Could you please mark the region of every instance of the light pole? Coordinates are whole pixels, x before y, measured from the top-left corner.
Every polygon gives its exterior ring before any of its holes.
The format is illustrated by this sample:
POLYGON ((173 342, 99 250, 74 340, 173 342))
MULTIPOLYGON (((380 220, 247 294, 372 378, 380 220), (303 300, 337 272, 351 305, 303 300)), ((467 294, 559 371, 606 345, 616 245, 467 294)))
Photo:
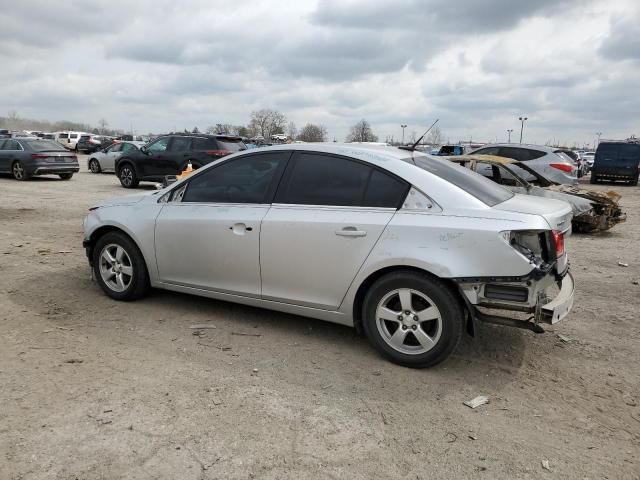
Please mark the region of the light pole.
POLYGON ((401 124, 402 132, 402 145, 404 145, 404 140, 405 128, 408 126, 405 124, 401 124))
POLYGON ((521 122, 520 142, 520 144, 522 144, 523 134, 524 123, 527 119, 528 121, 528 117, 522 117, 522 116, 518 118, 521 122))
POLYGON ((594 150, 596 149, 600 142, 600 138, 602 134, 602 132, 597 132, 595 133, 597 137, 597 142, 595 146, 594 150))
POLYGON ((513 129, 507 129, 508 135, 508 143, 511 143, 511 134, 513 131, 513 129))

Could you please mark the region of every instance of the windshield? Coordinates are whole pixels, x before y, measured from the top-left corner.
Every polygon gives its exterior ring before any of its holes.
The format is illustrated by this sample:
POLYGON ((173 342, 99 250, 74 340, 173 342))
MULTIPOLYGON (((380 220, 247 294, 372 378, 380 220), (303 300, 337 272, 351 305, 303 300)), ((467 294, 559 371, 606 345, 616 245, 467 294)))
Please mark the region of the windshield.
POLYGON ((412 163, 424 170, 447 181, 452 184, 465 191, 490 207, 503 202, 513 197, 514 193, 491 181, 482 176, 448 160, 442 160, 438 158, 420 155, 417 155, 413 159, 408 157, 405 161, 412 163))
POLYGON ((240 141, 235 141, 228 139, 222 139, 218 138, 217 141, 221 150, 225 150, 233 152, 241 151, 246 149, 245 145, 240 141))

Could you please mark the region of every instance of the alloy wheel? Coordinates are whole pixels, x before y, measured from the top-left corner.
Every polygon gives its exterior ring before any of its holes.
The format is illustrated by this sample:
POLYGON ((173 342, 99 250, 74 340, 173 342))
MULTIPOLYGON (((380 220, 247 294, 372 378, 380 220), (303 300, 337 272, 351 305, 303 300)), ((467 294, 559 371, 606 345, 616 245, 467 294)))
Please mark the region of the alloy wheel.
POLYGON ((94 159, 92 159, 89 165, 89 167, 92 173, 99 173, 100 171, 100 167, 98 161, 94 159))
POLYGON ((15 162, 13 166, 13 174, 15 179, 19 180, 23 180, 24 178, 24 169, 21 164, 20 162, 15 162))
POLYGON ((440 311, 433 301, 426 295, 419 291, 407 288, 403 288, 389 291, 380 301, 376 309, 376 326, 383 340, 392 348, 401 353, 411 355, 420 355, 432 349, 437 343, 442 333, 442 316, 440 311))
POLYGON ((108 244, 102 249, 99 259, 99 269, 101 277, 105 285, 113 291, 119 293, 125 291, 130 285, 134 274, 133 265, 130 256, 122 246, 115 244, 108 244))
POLYGON ((122 181, 123 184, 128 187, 129 186, 133 183, 133 172, 130 167, 126 166, 124 167, 123 167, 120 173, 120 177, 122 181))

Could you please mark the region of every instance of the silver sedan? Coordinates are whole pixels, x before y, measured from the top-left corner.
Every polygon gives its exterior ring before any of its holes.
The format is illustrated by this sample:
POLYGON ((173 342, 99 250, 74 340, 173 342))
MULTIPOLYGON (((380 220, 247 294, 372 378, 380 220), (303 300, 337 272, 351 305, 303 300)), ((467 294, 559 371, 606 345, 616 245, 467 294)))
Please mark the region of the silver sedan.
POLYGON ((123 154, 133 149, 138 149, 145 144, 145 142, 135 141, 124 141, 115 143, 103 149, 90 154, 88 158, 88 168, 92 173, 111 172, 115 172, 115 161, 123 154))
POLYGON ((367 336, 373 346, 391 361, 411 367, 427 367, 442 361, 453 351, 464 331, 473 332, 482 321, 543 331, 541 324, 559 322, 571 309, 574 289, 564 245, 564 235, 570 233, 571 209, 566 202, 518 195, 445 159, 396 148, 346 144, 281 145, 237 153, 210 164, 162 190, 113 199, 92 207, 84 222, 84 244, 94 278, 105 293, 115 300, 134 300, 154 287, 277 310, 352 326, 367 336), (487 313, 486 309, 532 313, 533 322, 487 313), (547 289, 557 284, 556 297, 549 301, 547 289))

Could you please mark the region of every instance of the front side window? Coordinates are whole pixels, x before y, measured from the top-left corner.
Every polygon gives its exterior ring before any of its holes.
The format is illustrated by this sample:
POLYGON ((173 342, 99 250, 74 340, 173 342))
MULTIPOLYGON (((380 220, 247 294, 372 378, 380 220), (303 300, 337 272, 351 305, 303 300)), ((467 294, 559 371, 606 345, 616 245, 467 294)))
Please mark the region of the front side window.
POLYGON ((114 152, 118 152, 122 151, 123 147, 123 144, 121 143, 117 143, 110 147, 109 151, 110 153, 114 152))
POLYGON ((295 156, 284 183, 278 190, 276 202, 290 204, 340 206, 377 207, 398 208, 406 195, 409 187, 407 183, 391 175, 366 164, 344 158, 318 153, 300 153, 295 156))
POLYGON ((170 140, 170 137, 163 137, 147 146, 147 150, 150 152, 162 152, 166 151, 170 140))
POLYGON ((188 151, 191 141, 190 137, 173 137, 170 148, 170 151, 175 152, 183 152, 188 151))
POLYGON ((127 152, 133 149, 137 149, 136 148, 133 144, 127 143, 123 143, 122 146, 122 152, 127 152))
POLYGON ((243 203, 258 204, 267 203, 271 200, 267 198, 280 167, 289 156, 289 152, 274 152, 238 158, 207 169, 190 180, 182 198, 182 202, 216 203, 243 203))

